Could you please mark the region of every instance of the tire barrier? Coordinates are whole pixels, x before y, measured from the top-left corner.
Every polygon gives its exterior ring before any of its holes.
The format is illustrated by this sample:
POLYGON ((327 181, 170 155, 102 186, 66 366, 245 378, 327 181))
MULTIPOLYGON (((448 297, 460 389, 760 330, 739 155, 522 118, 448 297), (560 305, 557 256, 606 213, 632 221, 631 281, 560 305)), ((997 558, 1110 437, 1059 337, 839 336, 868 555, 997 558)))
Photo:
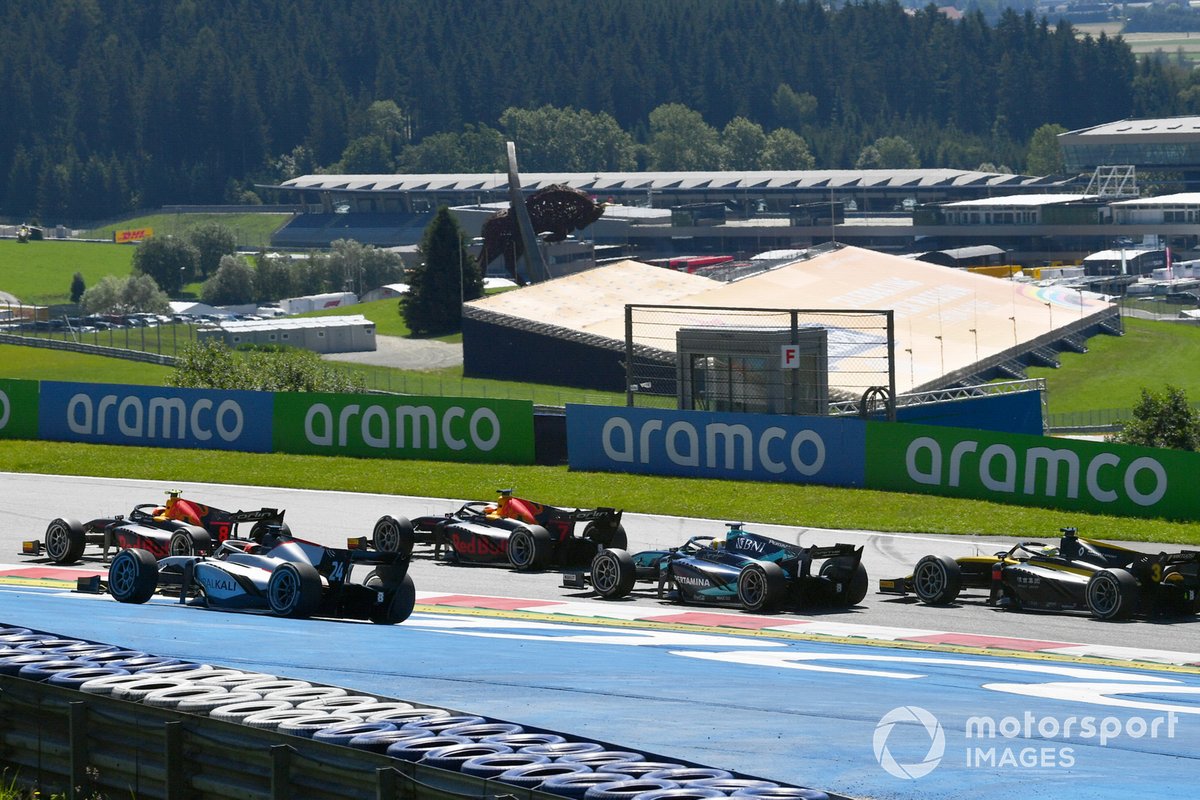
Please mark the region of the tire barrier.
POLYGON ((311 710, 296 709, 296 711, 306 713, 306 716, 284 721, 278 728, 281 733, 312 738, 317 731, 339 724, 361 723, 363 719, 354 715, 343 713, 323 713, 311 710))
POLYGON ((247 718, 262 713, 278 710, 289 709, 290 705, 285 701, 267 701, 259 699, 257 700, 239 701, 217 707, 210 711, 209 716, 215 719, 231 722, 241 722, 247 718))
POLYGON ((661 779, 673 781, 681 786, 687 786, 695 781, 711 779, 726 779, 734 777, 732 773, 726 770, 714 768, 690 767, 664 769, 646 773, 642 777, 649 779, 661 779))
POLYGON ((593 772, 590 768, 583 764, 567 762, 552 762, 545 764, 535 764, 516 767, 497 775, 495 780, 527 788, 538 788, 547 780, 556 776, 593 772))
POLYGON ((692 782, 691 786, 696 787, 715 788, 727 794, 732 794, 746 789, 767 788, 776 788, 780 785, 771 781, 752 779, 730 778, 711 778, 692 782))
POLYGON ((544 791, 562 795, 572 798, 583 798, 588 790, 599 784, 634 779, 630 774, 591 772, 555 776, 548 779, 539 787, 544 791))
POLYGON ((50 656, 49 660, 26 663, 17 673, 17 677, 38 681, 44 681, 57 672, 74 670, 84 666, 92 666, 91 664, 70 659, 57 658, 50 656))
POLYGON ((488 737, 519 734, 524 732, 523 726, 511 723, 493 723, 486 722, 454 726, 440 731, 446 735, 453 735, 464 736, 474 741, 485 741, 494 742, 495 740, 488 737))
MULTIPOLYGON (((473 742, 465 737, 455 737, 436 735, 404 741, 398 741, 388 747, 386 751, 387 755, 409 761, 419 761, 428 751, 455 744, 468 744, 473 742)), ((410 728, 406 730, 426 730, 421 728, 414 729, 410 728)))
POLYGON ((431 717, 406 723, 401 727, 412 728, 419 728, 429 730, 435 733, 440 733, 449 728, 466 725, 471 725, 485 723, 486 721, 483 717, 472 715, 459 715, 449 714, 445 716, 431 717))
POLYGON ((621 780, 597 784, 588 789, 584 796, 585 800, 631 800, 635 797, 666 789, 675 789, 680 788, 678 784, 672 781, 661 779, 650 779, 642 777, 629 780, 621 780))
POLYGON ((68 688, 77 689, 84 683, 90 680, 111 675, 131 674, 126 671, 110 667, 102 666, 81 667, 77 665, 75 669, 59 671, 54 673, 48 678, 47 683, 68 688))
POLYGON ((687 786, 677 788, 657 790, 641 793, 634 796, 640 800, 705 800, 718 797, 724 798, 729 796, 719 790, 711 788, 687 786))
POLYGON ((742 790, 734 793, 733 797, 752 798, 769 798, 773 800, 830 800, 830 795, 826 792, 814 789, 801 787, 778 786, 773 788, 763 788, 742 790))
POLYGON ((633 762, 641 762, 646 760, 643 754, 631 751, 602 750, 577 753, 572 753, 561 756, 557 760, 583 763, 594 769, 602 765, 618 762, 626 763, 633 762))
POLYGON ((511 752, 475 756, 465 761, 459 767, 459 772, 485 778, 496 778, 502 773, 521 766, 550 763, 550 759, 545 756, 519 753, 511 752))
POLYGON ((518 750, 537 744, 548 744, 565 742, 566 738, 560 735, 548 733, 534 733, 527 732, 523 733, 510 734, 487 737, 483 741, 496 741, 513 747, 518 750))
POLYGON ((373 733, 389 732, 399 730, 394 723, 383 721, 370 722, 366 721, 341 723, 328 726, 314 732, 311 738, 318 741, 341 745, 348 745, 357 737, 373 733))
POLYGON ((588 753, 598 753, 605 749, 601 744, 589 742, 575 742, 567 741, 562 743, 539 744, 532 745, 522 748, 521 752, 546 755, 554 759, 559 759, 571 755, 580 755, 588 753))
POLYGON ((114 646, 0 626, 0 675, 8 680, 45 683, 57 692, 77 691, 156 709, 159 714, 181 712, 245 726, 264 735, 287 735, 404 760, 417 766, 549 793, 573 800, 705 800, 718 797, 771 800, 846 800, 816 789, 781 785, 715 768, 658 760, 653 755, 589 741, 572 740, 553 732, 527 730, 518 724, 455 711, 350 692, 344 688, 157 656, 114 646))
POLYGON ((412 729, 406 730, 398 728, 390 731, 368 732, 354 737, 348 744, 351 747, 367 750, 378 753, 386 753, 390 746, 399 742, 406 742, 429 738, 433 738, 433 734, 419 729, 412 729))

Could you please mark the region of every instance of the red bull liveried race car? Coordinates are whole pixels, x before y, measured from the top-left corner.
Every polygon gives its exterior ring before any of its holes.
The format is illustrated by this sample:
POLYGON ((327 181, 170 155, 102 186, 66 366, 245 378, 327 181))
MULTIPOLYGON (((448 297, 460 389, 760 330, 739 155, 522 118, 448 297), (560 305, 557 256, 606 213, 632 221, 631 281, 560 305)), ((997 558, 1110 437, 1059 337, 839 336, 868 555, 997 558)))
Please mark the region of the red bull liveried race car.
POLYGON ((594 557, 589 572, 564 575, 564 588, 586 588, 589 584, 602 599, 618 599, 632 593, 637 583, 653 584, 657 598, 692 604, 736 604, 752 612, 773 612, 785 606, 795 608, 814 606, 853 607, 863 600, 868 588, 868 574, 861 560, 863 548, 847 544, 803 547, 744 530, 741 523, 730 523, 725 537, 692 536, 681 547, 630 554, 623 549, 606 548, 594 557))
POLYGON ((57 518, 48 525, 43 541, 23 541, 22 550, 23 555, 45 556, 58 565, 76 563, 83 557, 88 546, 98 546, 103 559, 108 560, 110 551, 136 547, 148 551, 154 556, 210 554, 223 542, 237 535, 240 524, 252 523, 249 539, 259 538, 267 525, 286 525, 283 521, 284 511, 272 507, 249 511, 227 511, 184 498, 179 490, 168 490, 165 504, 138 504, 129 514, 97 518, 84 523, 68 518, 57 518))
MULTIPOLYGON (((613 508, 571 509, 541 504, 513 496, 511 490, 503 489, 495 502, 477 501, 465 503, 455 512, 439 515, 419 517, 412 520, 416 544, 432 546, 432 556, 457 563, 506 564, 518 570, 534 570, 554 566, 586 565, 599 550, 608 547, 623 548, 627 546, 627 535, 621 524, 622 512, 613 508), (582 523, 582 532, 576 533, 576 527, 582 523)), ((376 524, 373 535, 377 539, 388 536, 397 523, 393 517, 383 516, 376 524)))
POLYGON ((1150 616, 1193 615, 1200 610, 1200 550, 1150 554, 1079 536, 1075 528, 1063 528, 1058 547, 1039 542, 1022 542, 988 556, 954 558, 930 554, 919 560, 910 576, 879 581, 880 593, 916 596, 923 603, 942 607, 972 596, 963 590, 985 592, 984 603, 1005 609, 1062 612, 1086 612, 1101 620, 1125 619, 1135 614, 1150 616))
POLYGON ((408 618, 415 604, 415 588, 408 571, 412 540, 401 535, 379 543, 360 538, 347 541, 347 549, 329 547, 291 536, 281 525, 269 523, 260 530, 259 541, 231 538, 217 546, 213 555, 171 555, 158 559, 145 548, 122 549, 112 560, 107 579, 80 579, 78 591, 109 594, 122 603, 147 603, 156 593, 178 598, 181 603, 213 609, 305 618, 314 616, 351 619, 367 619, 380 624, 397 624, 408 618), (373 568, 360 583, 351 580, 353 568, 367 564, 373 568))

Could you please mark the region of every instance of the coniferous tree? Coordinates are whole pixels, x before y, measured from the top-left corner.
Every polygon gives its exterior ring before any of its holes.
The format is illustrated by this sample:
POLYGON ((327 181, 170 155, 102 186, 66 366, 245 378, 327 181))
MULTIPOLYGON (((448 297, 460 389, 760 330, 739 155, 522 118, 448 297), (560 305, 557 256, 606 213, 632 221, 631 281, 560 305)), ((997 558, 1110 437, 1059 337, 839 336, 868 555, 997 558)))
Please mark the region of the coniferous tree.
POLYGON ((476 260, 467 250, 466 236, 446 206, 439 208, 433 220, 426 229, 419 250, 422 261, 408 276, 409 291, 399 302, 400 312, 412 333, 419 335, 436 335, 461 330, 461 303, 483 296, 483 282, 476 260))

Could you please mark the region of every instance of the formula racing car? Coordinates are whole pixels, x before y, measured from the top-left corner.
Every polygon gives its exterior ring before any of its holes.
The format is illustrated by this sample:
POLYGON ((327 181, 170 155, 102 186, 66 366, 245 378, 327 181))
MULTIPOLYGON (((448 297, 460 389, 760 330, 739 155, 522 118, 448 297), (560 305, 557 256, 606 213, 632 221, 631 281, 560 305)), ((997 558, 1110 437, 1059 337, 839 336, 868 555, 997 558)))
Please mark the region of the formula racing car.
POLYGON ((173 555, 157 560, 149 551, 138 548, 123 549, 112 559, 107 581, 80 579, 80 590, 109 594, 122 603, 144 603, 157 593, 178 597, 181 602, 217 609, 265 613, 296 618, 316 616, 370 620, 382 624, 396 624, 408 618, 415 604, 415 587, 408 573, 411 539, 392 539, 393 551, 381 551, 365 538, 350 540, 346 549, 328 547, 293 537, 276 524, 263 531, 260 543, 244 539, 228 539, 217 547, 214 556, 173 555), (351 571, 360 564, 374 567, 361 583, 351 582, 351 571))
POLYGON ((165 505, 147 503, 136 505, 129 514, 97 518, 84 523, 68 518, 55 519, 48 525, 43 541, 27 541, 22 544, 23 555, 45 556, 57 564, 75 563, 82 558, 88 545, 100 546, 103 559, 108 560, 110 549, 140 548, 156 556, 210 554, 224 541, 237 535, 239 524, 253 523, 249 539, 258 538, 267 525, 283 525, 283 510, 264 508, 252 511, 227 511, 182 498, 180 490, 168 490, 165 505))
POLYGON ((846 544, 803 547, 744 530, 740 523, 730 523, 725 537, 693 536, 681 547, 630 554, 623 549, 607 548, 593 558, 590 573, 564 575, 564 588, 585 588, 589 583, 600 598, 615 599, 629 595, 637 582, 656 584, 656 596, 685 603, 706 604, 737 603, 748 611, 773 611, 783 606, 797 607, 811 605, 856 606, 865 596, 868 584, 867 572, 861 562, 862 548, 846 544))
MULTIPOLYGON (((622 512, 612 508, 570 509, 541 504, 512 496, 512 490, 502 489, 496 502, 476 501, 466 503, 457 511, 443 515, 418 517, 412 520, 416 544, 432 546, 433 557, 461 563, 507 564, 519 570, 537 570, 553 565, 567 566, 587 564, 598 551, 606 547, 625 548, 628 540, 621 522, 622 512), (575 532, 577 523, 585 523, 581 535, 575 532)), ((396 524, 394 517, 384 516, 376 523, 373 534, 377 540, 389 537, 396 524)))
POLYGON ((929 554, 918 561, 910 577, 880 580, 879 592, 903 595, 911 593, 928 605, 947 605, 955 602, 965 590, 986 590, 986 604, 1002 608, 1064 612, 1081 611, 1103 620, 1123 619, 1138 613, 1153 616, 1193 614, 1200 609, 1200 550, 1150 554, 1078 536, 1075 528, 1064 528, 1057 548, 1040 542, 1022 542, 988 557, 973 556, 955 559, 929 554))

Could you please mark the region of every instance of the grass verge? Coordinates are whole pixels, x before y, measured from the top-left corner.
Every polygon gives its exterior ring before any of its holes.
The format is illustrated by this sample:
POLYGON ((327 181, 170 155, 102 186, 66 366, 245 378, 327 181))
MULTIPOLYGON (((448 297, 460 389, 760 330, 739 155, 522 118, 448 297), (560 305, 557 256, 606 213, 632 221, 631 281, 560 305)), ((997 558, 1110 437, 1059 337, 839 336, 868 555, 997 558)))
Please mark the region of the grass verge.
MULTIPOLYGON (((1174 523, 1161 520, 1140 520, 909 494, 772 483, 740 482, 568 471, 565 467, 459 464, 438 462, 233 453, 8 440, 0 442, 0 461, 4 470, 16 472, 237 484, 438 497, 490 499, 498 487, 514 486, 521 495, 556 505, 590 507, 609 504, 627 511, 807 527, 952 534, 1004 535, 1044 541, 1058 537, 1058 528, 1071 524, 1087 537, 1200 545, 1200 523, 1174 523)), ((361 520, 364 531, 374 520, 361 520)))

